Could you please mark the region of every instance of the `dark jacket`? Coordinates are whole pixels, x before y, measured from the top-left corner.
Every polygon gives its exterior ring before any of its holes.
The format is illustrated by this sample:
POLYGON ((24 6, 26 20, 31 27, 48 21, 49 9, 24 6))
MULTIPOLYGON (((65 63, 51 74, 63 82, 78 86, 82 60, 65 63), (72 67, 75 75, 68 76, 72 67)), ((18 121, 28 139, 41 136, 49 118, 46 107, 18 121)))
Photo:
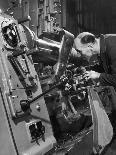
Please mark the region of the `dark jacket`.
POLYGON ((100 79, 101 86, 102 85, 110 85, 115 87, 116 89, 116 34, 107 34, 105 35, 101 35, 100 38, 100 64, 101 68, 103 68, 102 72, 99 79, 100 79))

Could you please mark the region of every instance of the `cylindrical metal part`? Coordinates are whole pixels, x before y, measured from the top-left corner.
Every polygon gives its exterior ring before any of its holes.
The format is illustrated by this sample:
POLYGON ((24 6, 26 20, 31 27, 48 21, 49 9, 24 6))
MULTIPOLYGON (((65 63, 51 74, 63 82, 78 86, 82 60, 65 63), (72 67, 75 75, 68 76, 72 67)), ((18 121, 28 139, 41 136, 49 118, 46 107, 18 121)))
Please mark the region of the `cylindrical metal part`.
POLYGON ((36 42, 36 44, 38 47, 42 46, 47 47, 52 47, 50 48, 54 47, 52 48, 56 47, 54 48, 60 48, 60 45, 53 43, 51 43, 41 39, 37 39, 35 42, 36 42))
POLYGON ((26 16, 26 17, 19 19, 18 20, 18 24, 22 24, 23 23, 31 20, 31 17, 30 16, 26 16))

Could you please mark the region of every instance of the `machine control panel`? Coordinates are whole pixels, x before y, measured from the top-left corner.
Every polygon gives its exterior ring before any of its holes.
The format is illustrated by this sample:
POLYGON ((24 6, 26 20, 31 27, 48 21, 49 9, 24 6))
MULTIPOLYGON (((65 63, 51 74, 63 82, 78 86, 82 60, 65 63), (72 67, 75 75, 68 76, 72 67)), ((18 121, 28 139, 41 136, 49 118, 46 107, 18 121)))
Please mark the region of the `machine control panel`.
POLYGON ((37 142, 41 137, 44 142, 45 140, 45 135, 44 137, 45 131, 45 127, 42 123, 41 121, 34 121, 32 122, 27 124, 27 128, 30 141, 32 142, 36 141, 37 142))

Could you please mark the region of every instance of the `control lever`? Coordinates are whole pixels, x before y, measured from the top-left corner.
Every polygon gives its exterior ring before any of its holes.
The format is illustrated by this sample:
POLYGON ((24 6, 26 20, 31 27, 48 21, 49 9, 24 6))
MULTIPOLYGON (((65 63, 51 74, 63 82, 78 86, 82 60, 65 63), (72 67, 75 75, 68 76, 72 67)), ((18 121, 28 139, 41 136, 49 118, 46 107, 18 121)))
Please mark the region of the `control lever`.
POLYGON ((30 104, 34 102, 35 101, 48 93, 52 90, 60 86, 61 86, 67 82, 69 80, 67 78, 63 79, 63 80, 58 82, 57 80, 57 84, 56 84, 53 86, 48 90, 47 90, 33 99, 27 102, 30 104))

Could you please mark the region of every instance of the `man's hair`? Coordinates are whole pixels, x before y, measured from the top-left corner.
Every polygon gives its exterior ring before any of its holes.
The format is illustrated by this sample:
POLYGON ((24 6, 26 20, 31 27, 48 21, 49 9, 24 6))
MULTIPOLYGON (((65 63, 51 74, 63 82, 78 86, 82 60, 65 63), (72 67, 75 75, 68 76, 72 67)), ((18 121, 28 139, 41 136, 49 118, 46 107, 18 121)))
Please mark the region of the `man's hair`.
POLYGON ((82 38, 81 39, 81 43, 85 44, 88 43, 94 43, 95 41, 95 37, 91 35, 86 35, 82 38))
POLYGON ((77 48, 81 48, 83 45, 84 43, 85 45, 89 43, 94 43, 95 41, 95 36, 91 33, 87 32, 83 32, 81 33, 75 38, 74 43, 75 41, 75 45, 77 48))

